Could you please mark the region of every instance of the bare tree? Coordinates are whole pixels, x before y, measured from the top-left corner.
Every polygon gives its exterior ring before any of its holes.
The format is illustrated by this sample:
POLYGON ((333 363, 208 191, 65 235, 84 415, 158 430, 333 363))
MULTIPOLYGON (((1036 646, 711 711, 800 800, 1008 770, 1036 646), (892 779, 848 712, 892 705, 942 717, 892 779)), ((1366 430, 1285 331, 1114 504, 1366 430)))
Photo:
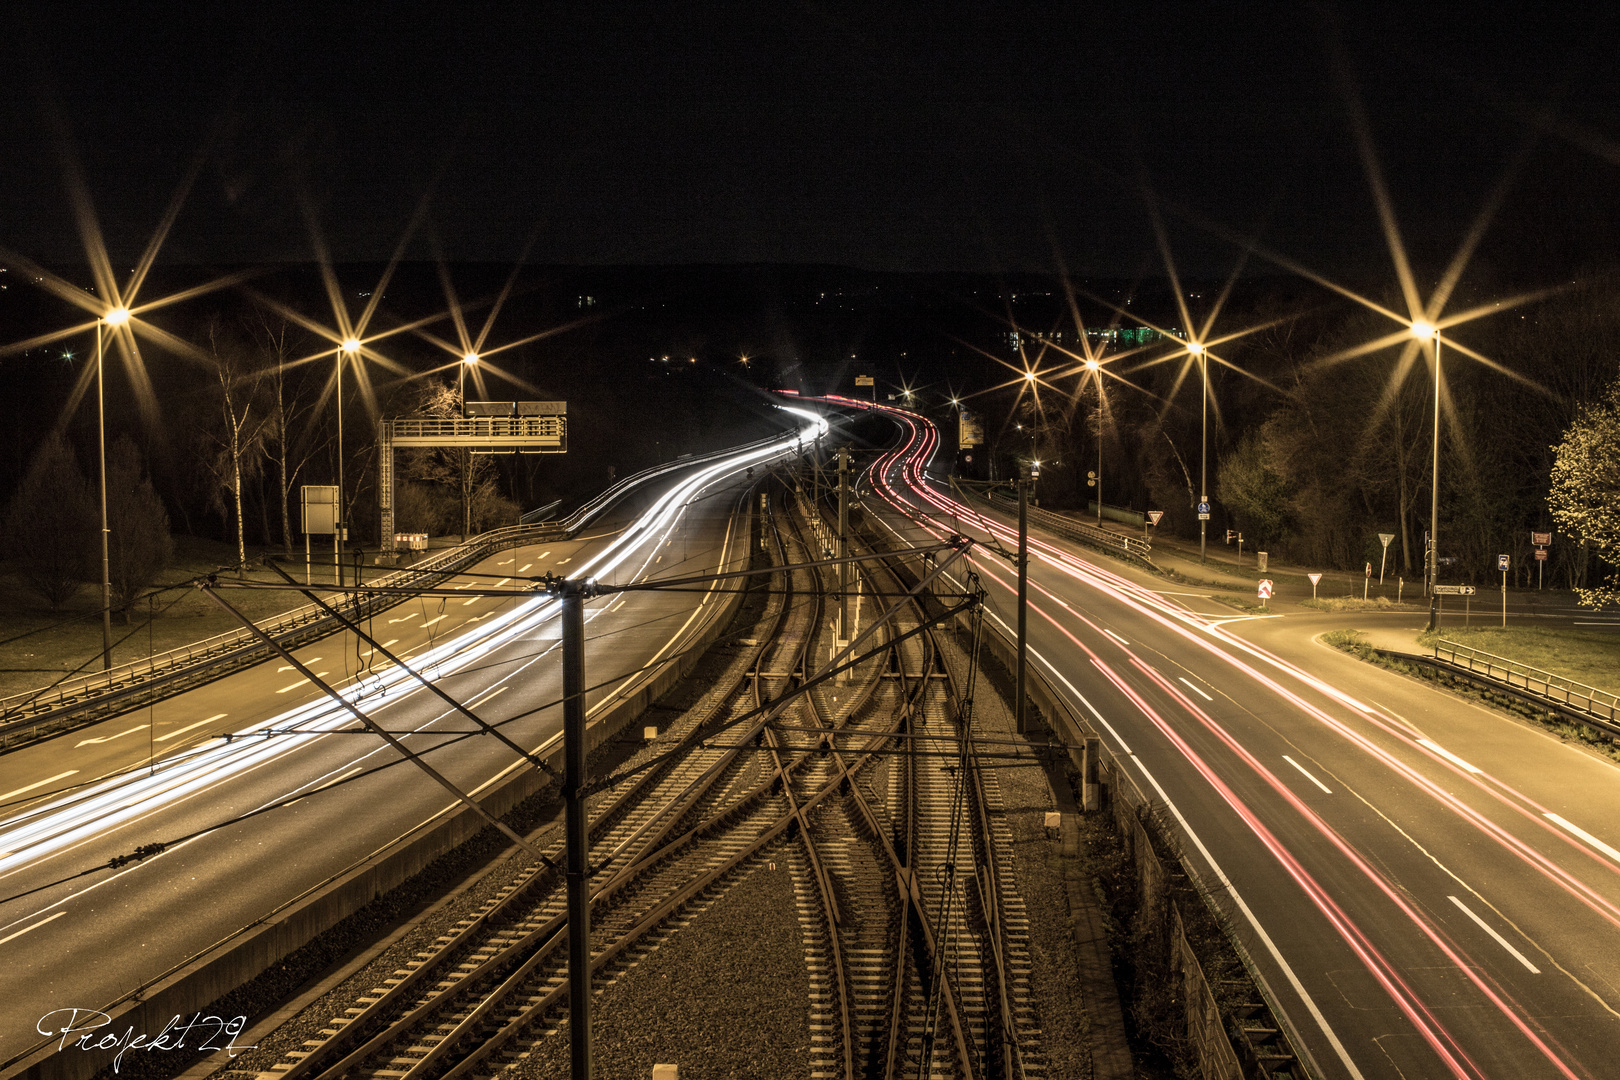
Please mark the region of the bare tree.
POLYGON ((316 403, 315 395, 311 393, 307 369, 292 366, 289 321, 261 309, 248 327, 261 360, 261 379, 267 386, 268 419, 264 431, 265 453, 273 465, 282 541, 285 552, 292 553, 294 529, 290 511, 291 495, 303 470, 313 458, 324 452, 328 443, 319 426, 311 423, 316 403))
POLYGON ((173 556, 173 543, 167 515, 143 467, 139 450, 131 439, 124 435, 115 442, 109 455, 107 473, 110 572, 113 607, 128 624, 130 606, 170 563, 173 556))
POLYGON ((213 494, 214 505, 234 518, 238 551, 238 566, 246 565, 243 481, 254 477, 261 465, 272 418, 264 404, 259 373, 253 368, 253 354, 227 338, 216 318, 208 323, 206 357, 215 381, 221 424, 217 430, 206 434, 216 450, 207 463, 216 483, 213 494))

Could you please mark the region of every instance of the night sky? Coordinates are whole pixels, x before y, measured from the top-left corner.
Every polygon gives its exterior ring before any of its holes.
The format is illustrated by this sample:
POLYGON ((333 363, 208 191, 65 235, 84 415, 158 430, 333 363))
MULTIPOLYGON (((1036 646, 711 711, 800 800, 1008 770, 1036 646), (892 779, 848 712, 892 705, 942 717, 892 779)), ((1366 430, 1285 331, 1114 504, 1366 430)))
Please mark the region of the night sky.
POLYGON ((887 270, 1052 270, 1130 276, 1158 266, 1142 191, 1157 191, 1187 272, 1224 274, 1237 250, 1219 231, 1252 236, 1332 275, 1388 277, 1388 259, 1350 121, 1352 95, 1360 96, 1419 275, 1434 276, 1512 160, 1520 168, 1476 262, 1489 285, 1545 282, 1610 261, 1620 239, 1620 102, 1614 5, 1473 4, 1441 16, 1414 7, 1154 4, 950 5, 325 5, 306 17, 281 4, 122 5, 8 4, 0 15, 0 59, 7 71, 0 164, 0 244, 48 263, 82 259, 62 181, 63 149, 81 161, 117 265, 133 261, 193 155, 208 159, 165 250, 165 261, 220 264, 310 257, 300 198, 314 205, 337 260, 385 259, 424 197, 430 225, 408 254, 426 259, 433 235, 451 260, 513 260, 533 232, 532 262, 574 264, 740 262, 833 263, 887 270))

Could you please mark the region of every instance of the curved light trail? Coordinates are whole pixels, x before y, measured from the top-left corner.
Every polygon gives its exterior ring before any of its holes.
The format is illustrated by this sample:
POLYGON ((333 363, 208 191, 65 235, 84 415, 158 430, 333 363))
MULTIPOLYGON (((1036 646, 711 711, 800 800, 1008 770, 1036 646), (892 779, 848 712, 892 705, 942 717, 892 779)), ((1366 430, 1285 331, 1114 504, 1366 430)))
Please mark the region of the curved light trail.
MULTIPOLYGON (((1138 656, 1126 641, 1032 580, 1030 607, 1076 647, 1108 685, 1130 703, 1217 794, 1292 879, 1437 1057, 1436 1065, 1453 1077, 1470 1078, 1488 1075, 1410 981, 1265 820, 1266 812, 1239 794, 1213 761, 1194 747, 1183 730, 1040 602, 1048 600, 1128 658, 1127 667, 1201 728, 1327 844, 1311 852, 1334 851, 1489 1004, 1556 1074, 1569 1078, 1598 1075, 1576 1061, 1544 1023, 1541 1012, 1518 1000, 1381 868, 1381 859, 1360 849, 1305 802, 1204 708, 1138 656)), ((1517 788, 1397 725, 1348 693, 1143 587, 1031 536, 1030 553, 1045 565, 1120 602, 1315 721, 1397 776, 1613 927, 1620 928, 1620 904, 1449 790, 1462 780, 1536 829, 1616 875, 1620 865, 1558 827, 1556 815, 1517 788), (1444 785, 1262 669, 1267 668, 1342 707, 1399 746, 1450 774, 1444 785)), ((879 457, 868 474, 871 488, 919 527, 939 535, 945 519, 975 526, 1011 548, 1017 537, 1009 527, 945 495, 928 481, 924 470, 940 442, 937 430, 929 419, 908 410, 830 397, 839 406, 883 413, 898 421, 906 433, 900 444, 879 457)), ((1273 951, 1352 1075, 1361 1073, 1273 946, 1273 951)), ((1162 790, 1114 729, 1084 696, 1080 697, 1162 796, 1162 790)), ((1012 592, 1014 584, 981 556, 976 569, 1012 592)), ((1613 1014, 1613 1008, 1561 966, 1579 988, 1613 1014)), ((1073 683, 1040 657, 1077 696, 1073 683)), ((1271 944, 1257 921, 1254 929, 1271 944)))
MULTIPOLYGON (((243 737, 203 746, 170 759, 155 771, 109 777, 0 821, 0 879, 20 869, 291 752, 330 733, 353 726, 353 717, 330 698, 322 697, 276 715, 254 729, 275 729, 282 737, 259 740, 243 737)), ((577 568, 577 576, 595 580, 620 567, 645 546, 665 539, 687 507, 704 489, 738 472, 794 454, 807 442, 829 430, 826 420, 805 408, 782 408, 801 425, 768 444, 726 456, 695 470, 659 497, 607 547, 577 568)), ((413 658, 411 667, 438 680, 466 669, 556 616, 561 606, 549 596, 536 596, 460 635, 447 639, 413 658)), ((415 676, 395 666, 373 676, 358 676, 338 693, 362 708, 421 688, 415 676)))

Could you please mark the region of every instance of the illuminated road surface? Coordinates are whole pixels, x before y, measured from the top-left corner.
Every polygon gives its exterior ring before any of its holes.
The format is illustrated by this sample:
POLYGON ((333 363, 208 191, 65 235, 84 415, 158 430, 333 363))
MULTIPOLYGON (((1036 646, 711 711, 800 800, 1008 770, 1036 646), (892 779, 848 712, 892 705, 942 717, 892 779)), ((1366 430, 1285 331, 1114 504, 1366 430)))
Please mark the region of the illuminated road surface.
MULTIPOLYGON (((1194 864, 1218 896, 1320 1075, 1376 1077, 1608 1077, 1620 1072, 1620 769, 1545 734, 1300 639, 1285 642, 1274 628, 1265 649, 1244 639, 1258 622, 1193 614, 1163 580, 1121 569, 1122 564, 1032 535, 1029 631, 1032 659, 1114 749, 1143 790, 1168 809, 1194 864)), ((1015 522, 965 508, 922 476, 938 436, 928 422, 888 409, 904 426, 902 446, 874 467, 877 495, 864 502, 906 541, 954 531, 1016 545, 1015 522)), ((1011 628, 1015 580, 1009 564, 987 553, 976 560, 994 618, 1011 628)))
MULTIPOLYGON (((35 1022, 53 1008, 105 1008, 459 806, 438 786, 325 699, 276 659, 159 704, 0 758, 0 899, 0 956, 0 1063, 41 1041, 35 1022), (146 844, 174 840, 299 794, 308 796, 244 822, 209 831, 132 865, 61 880, 146 844), (149 746, 161 755, 156 770, 144 767, 149 746)), ((436 674, 438 685, 491 723, 514 718, 502 731, 522 746, 547 749, 560 739, 560 644, 553 600, 421 598, 374 617, 368 630, 417 669, 436 674)), ((794 452, 793 435, 771 447, 739 453, 657 482, 663 494, 626 528, 500 553, 475 570, 527 578, 545 573, 623 582, 741 567, 747 539, 734 512, 747 490, 746 469, 794 452)), ((452 742, 427 760, 475 794, 524 766, 492 737, 452 738, 474 726, 398 670, 378 664, 350 635, 334 635, 297 653, 389 731, 410 733, 416 751, 452 742)), ((637 592, 603 597, 587 605, 587 680, 591 715, 641 683, 640 669, 685 647, 722 603, 718 593, 637 592)), ((801 438, 813 437, 819 421, 803 413, 793 419, 801 438)))

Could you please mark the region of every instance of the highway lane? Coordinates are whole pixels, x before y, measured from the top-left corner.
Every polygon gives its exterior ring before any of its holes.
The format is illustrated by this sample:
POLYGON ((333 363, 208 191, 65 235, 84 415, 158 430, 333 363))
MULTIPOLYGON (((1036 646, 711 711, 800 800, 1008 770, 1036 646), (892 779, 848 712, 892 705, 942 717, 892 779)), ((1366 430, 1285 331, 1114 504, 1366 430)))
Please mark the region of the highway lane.
MULTIPOLYGON (((161 763, 59 796, 10 807, 0 830, 0 888, 0 906, 0 1063, 38 1042, 37 1019, 56 1008, 103 1008, 258 921, 459 808, 451 796, 317 695, 276 660, 157 705, 145 740, 178 731, 204 740, 161 763), (68 876, 155 841, 173 845, 141 862, 75 879, 68 876), (220 713, 236 735, 229 743, 192 724, 220 713), (218 823, 278 803, 280 808, 220 829, 218 823)), ((560 739, 560 652, 554 602, 423 598, 373 619, 376 637, 414 645, 413 663, 521 745, 545 753, 560 739)), ((746 469, 793 450, 791 442, 682 473, 662 484, 671 494, 618 533, 517 551, 517 568, 628 581, 739 566, 746 555, 741 519, 733 513, 749 486, 746 469)), ((441 772, 475 795, 527 766, 487 735, 464 735, 473 725, 398 672, 388 670, 335 636, 302 650, 332 679, 348 679, 347 690, 384 729, 400 733, 441 772)), ((724 598, 718 592, 652 592, 606 595, 587 606, 587 705, 593 717, 648 676, 641 669, 689 645, 724 598)), ((143 739, 126 716, 70 736, 6 757, 0 793, 78 767, 86 777, 116 760, 98 757, 143 739)), ((505 576, 513 555, 502 552, 480 569, 505 576)))
MULTIPOLYGON (((1040 541, 1031 571, 1031 646, 1083 715, 1091 714, 1141 785, 1169 805, 1207 882, 1230 881, 1225 902, 1308 1052, 1324 1075, 1602 1076, 1620 1041, 1616 929, 1620 929, 1620 852, 1611 853, 1615 772, 1593 757, 1574 763, 1575 785, 1561 782, 1576 755, 1543 736, 1496 725, 1497 751, 1479 755, 1465 724, 1432 726, 1426 713, 1410 716, 1384 677, 1380 696, 1339 688, 1340 671, 1294 665, 1189 612, 1153 578, 1136 579, 1053 541, 1040 541)), ((891 466, 877 487, 890 499, 926 509, 933 527, 985 535, 913 466, 891 466)), ((980 559, 993 616, 1012 624, 1010 567, 980 559)), ((892 511, 885 518, 909 540, 917 528, 892 511)), ((926 456, 930 435, 918 433, 913 450, 926 456)))

